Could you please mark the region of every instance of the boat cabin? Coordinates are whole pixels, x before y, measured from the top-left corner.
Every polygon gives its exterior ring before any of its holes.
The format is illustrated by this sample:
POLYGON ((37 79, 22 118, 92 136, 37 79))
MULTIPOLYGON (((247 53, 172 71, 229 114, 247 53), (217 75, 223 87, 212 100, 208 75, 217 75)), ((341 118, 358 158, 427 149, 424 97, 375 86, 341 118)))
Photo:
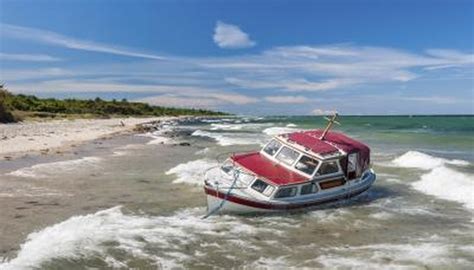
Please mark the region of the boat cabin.
POLYGON ((342 186, 348 181, 357 181, 361 178, 361 174, 369 167, 370 159, 370 149, 362 143, 348 137, 342 133, 313 130, 284 134, 276 136, 261 149, 261 151, 232 156, 222 167, 223 171, 229 174, 236 164, 245 171, 238 176, 241 184, 249 187, 256 196, 263 196, 269 199, 290 199, 300 198, 342 186))

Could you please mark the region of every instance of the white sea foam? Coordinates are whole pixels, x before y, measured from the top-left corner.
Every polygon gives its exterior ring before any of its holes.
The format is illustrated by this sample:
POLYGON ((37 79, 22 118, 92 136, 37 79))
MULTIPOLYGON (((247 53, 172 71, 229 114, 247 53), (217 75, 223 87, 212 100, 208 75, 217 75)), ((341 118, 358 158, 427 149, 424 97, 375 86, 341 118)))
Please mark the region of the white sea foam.
POLYGON ((409 151, 397 158, 392 161, 393 164, 400 167, 411 168, 416 168, 424 170, 428 170, 433 169, 446 164, 456 165, 463 166, 469 165, 469 162, 462 160, 450 160, 442 158, 432 156, 421 152, 415 151, 409 151))
POLYGON ((293 132, 300 131, 300 129, 298 129, 290 127, 270 127, 263 130, 263 133, 269 135, 269 136, 273 136, 281 134, 289 133, 293 132))
POLYGON ((159 130, 140 135, 142 136, 149 137, 153 139, 146 144, 150 145, 165 144, 169 144, 174 142, 171 138, 164 136, 165 133, 171 131, 175 128, 173 125, 162 125, 159 130))
POLYGON ((270 123, 254 123, 228 124, 230 123, 222 124, 217 124, 213 123, 215 124, 211 124, 211 130, 231 130, 229 131, 236 130, 248 130, 250 131, 255 130, 259 130, 265 127, 271 126, 274 124, 270 123))
POLYGON ((12 176, 32 178, 45 178, 53 176, 58 173, 72 173, 78 170, 96 168, 98 168, 98 164, 102 159, 98 157, 83 157, 83 158, 71 160, 61 161, 34 165, 30 167, 27 167, 16 170, 7 174, 12 176))
POLYGON ((414 189, 429 195, 435 196, 442 199, 454 201, 461 203, 467 208, 474 209, 474 197, 472 192, 474 189, 474 176, 467 173, 463 173, 447 167, 447 164, 459 166, 464 166, 469 165, 469 162, 462 160, 450 160, 438 157, 430 156, 430 155, 415 151, 410 151, 392 161, 396 166, 411 168, 416 168, 429 171, 421 176, 421 179, 411 184, 414 189))
POLYGON ((368 215, 372 218, 380 220, 388 220, 394 218, 394 215, 388 212, 382 211, 368 215))
POLYGON ((180 164, 172 168, 165 173, 168 175, 174 174, 178 177, 172 183, 183 183, 200 186, 203 185, 204 178, 206 171, 218 165, 217 161, 213 161, 208 159, 200 159, 180 164))
POLYGON ((0 192, 0 197, 5 197, 9 198, 18 197, 55 197, 68 196, 72 196, 72 194, 49 188, 32 186, 33 185, 27 185, 25 186, 13 188, 1 188, 2 192, 0 192))
POLYGON ((254 134, 234 133, 224 133, 212 132, 200 130, 197 130, 192 133, 192 136, 196 136, 207 137, 211 138, 217 141, 218 144, 222 146, 239 145, 247 145, 258 144, 262 145, 264 143, 263 140, 254 134))
POLYGON ((441 268, 455 265, 462 266, 468 266, 469 262, 458 259, 454 256, 452 252, 459 248, 449 244, 428 242, 430 243, 404 244, 380 244, 360 246, 327 248, 327 254, 319 256, 315 261, 326 267, 337 269, 344 269, 348 268, 353 269, 415 269, 418 267, 431 267, 435 266, 441 268))
MULTIPOLYGON (((235 241, 240 241, 262 233, 272 233, 280 229, 268 229, 243 223, 240 218, 231 216, 218 216, 207 219, 202 219, 205 210, 201 208, 187 209, 179 211, 170 216, 141 216, 125 214, 119 206, 92 214, 72 217, 65 221, 28 235, 26 242, 22 244, 17 257, 0 265, 0 269, 22 269, 41 268, 41 265, 54 259, 71 259, 104 258, 110 267, 121 266, 132 267, 129 263, 134 259, 139 259, 157 267, 167 269, 181 266, 187 261, 193 259, 193 253, 208 254, 209 246, 217 245, 220 251, 226 253, 235 248, 235 241), (190 252, 189 246, 195 246, 190 252), (127 257, 122 257, 123 253, 127 253, 127 257)), ((241 242, 246 248, 241 251, 250 255, 257 247, 250 242, 241 242)))
POLYGON ((206 147, 207 148, 204 148, 195 152, 195 155, 204 155, 210 151, 210 148, 206 147))
POLYGON ((444 199, 462 203, 466 208, 474 209, 474 176, 459 172, 449 168, 442 166, 441 167, 435 168, 428 173, 422 175, 420 181, 412 183, 412 187, 421 192, 444 199))

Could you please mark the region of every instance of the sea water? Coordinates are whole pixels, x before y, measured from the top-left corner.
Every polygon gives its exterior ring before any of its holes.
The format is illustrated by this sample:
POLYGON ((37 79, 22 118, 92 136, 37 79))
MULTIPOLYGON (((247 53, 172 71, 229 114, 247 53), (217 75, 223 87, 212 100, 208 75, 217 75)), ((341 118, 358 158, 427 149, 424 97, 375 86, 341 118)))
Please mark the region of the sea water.
POLYGON ((321 117, 282 116, 278 117, 234 117, 191 121, 168 126, 167 130, 141 135, 126 135, 103 141, 95 141, 79 147, 73 153, 26 158, 0 163, 0 269, 89 269, 93 268, 140 269, 207 268, 211 267, 257 269, 318 268, 343 269, 472 269, 474 256, 474 116, 404 116, 390 117, 349 116, 340 118, 341 126, 333 127, 371 146, 372 167, 377 172, 377 181, 367 192, 351 200, 338 202, 312 210, 274 215, 250 215, 242 216, 218 215, 202 220, 206 212, 203 184, 204 174, 232 153, 258 149, 275 134, 315 128, 324 128, 326 121, 321 117))

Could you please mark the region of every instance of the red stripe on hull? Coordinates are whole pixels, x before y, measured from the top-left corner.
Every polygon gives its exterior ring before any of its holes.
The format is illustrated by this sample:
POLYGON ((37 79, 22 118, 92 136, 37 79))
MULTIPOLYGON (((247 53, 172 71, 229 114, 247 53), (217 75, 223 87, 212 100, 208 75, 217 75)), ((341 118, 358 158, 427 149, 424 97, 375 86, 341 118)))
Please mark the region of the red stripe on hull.
MULTIPOLYGON (((278 204, 266 203, 255 201, 249 200, 238 196, 228 195, 227 200, 235 203, 247 206, 261 209, 278 210, 290 210, 310 207, 337 201, 341 199, 347 199, 358 195, 364 192, 370 188, 370 185, 368 187, 356 192, 339 196, 325 200, 321 201, 312 202, 296 204, 278 204)), ((205 186, 205 193, 212 196, 223 199, 226 197, 225 193, 218 192, 215 190, 205 186)))

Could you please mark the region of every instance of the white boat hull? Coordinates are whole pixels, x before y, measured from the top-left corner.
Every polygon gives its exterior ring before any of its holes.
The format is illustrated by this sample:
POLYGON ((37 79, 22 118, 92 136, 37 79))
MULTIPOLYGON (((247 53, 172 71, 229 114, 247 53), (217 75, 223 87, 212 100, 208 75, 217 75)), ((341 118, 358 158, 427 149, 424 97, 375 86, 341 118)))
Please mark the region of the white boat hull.
POLYGON ((358 195, 368 190, 375 180, 376 178, 375 174, 371 170, 365 177, 354 183, 349 186, 346 185, 329 192, 324 192, 306 200, 288 200, 284 201, 268 200, 267 201, 259 200, 249 196, 243 196, 242 193, 238 194, 231 192, 229 194, 224 190, 218 191, 208 186, 205 187, 207 198, 208 213, 233 213, 237 214, 258 213, 266 213, 285 212, 295 210, 300 210, 317 206, 339 200, 347 199, 358 195))

